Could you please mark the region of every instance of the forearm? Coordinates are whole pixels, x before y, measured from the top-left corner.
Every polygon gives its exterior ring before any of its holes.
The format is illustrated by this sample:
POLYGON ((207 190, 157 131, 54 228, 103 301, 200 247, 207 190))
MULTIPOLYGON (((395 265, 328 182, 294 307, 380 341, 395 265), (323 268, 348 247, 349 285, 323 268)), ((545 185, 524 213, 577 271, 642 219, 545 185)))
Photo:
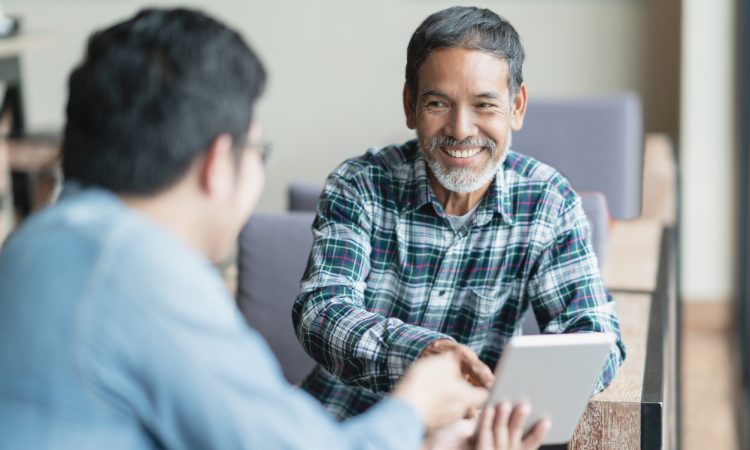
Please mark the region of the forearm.
POLYGON ((616 342, 611 351, 606 363, 603 367, 596 385, 594 386, 593 393, 599 392, 606 388, 613 381, 617 371, 624 361, 626 354, 625 346, 622 340, 618 319, 614 311, 614 302, 611 296, 607 295, 607 302, 585 310, 575 312, 573 317, 565 327, 563 332, 567 333, 584 332, 596 332, 609 333, 616 336, 616 342))
POLYGON ((592 395, 602 391, 609 386, 614 379, 617 371, 624 361, 624 355, 622 346, 622 342, 618 340, 617 344, 611 351, 606 363, 602 369, 601 373, 592 391, 592 395))
POLYGON ((529 297, 543 333, 605 332, 616 335, 616 343, 595 387, 595 392, 603 389, 612 381, 617 370, 625 358, 625 348, 621 335, 613 299, 604 286, 589 239, 590 233, 583 213, 578 205, 562 218, 556 237, 545 248, 539 259, 537 272, 531 280, 529 287, 529 297))
POLYGON ((342 423, 345 435, 350 444, 348 447, 352 449, 372 450, 391 449, 418 449, 422 442, 425 432, 423 421, 412 407, 401 400, 387 398, 374 406, 365 413, 354 417, 342 423))
POLYGON ((347 384, 362 386, 377 392, 390 390, 406 369, 420 354, 425 347, 437 339, 451 339, 446 335, 367 311, 357 302, 346 296, 346 289, 332 287, 302 294, 295 303, 293 311, 293 320, 298 339, 307 352, 320 364, 347 384))
POLYGON ((580 332, 593 332, 610 333, 616 336, 616 344, 612 349, 595 387, 593 393, 603 390, 612 382, 618 369, 624 361, 626 356, 625 346, 622 340, 619 322, 615 310, 613 297, 602 289, 604 294, 593 297, 589 296, 587 302, 577 300, 588 297, 581 293, 570 301, 565 311, 560 314, 545 327, 545 332, 575 333, 580 332))

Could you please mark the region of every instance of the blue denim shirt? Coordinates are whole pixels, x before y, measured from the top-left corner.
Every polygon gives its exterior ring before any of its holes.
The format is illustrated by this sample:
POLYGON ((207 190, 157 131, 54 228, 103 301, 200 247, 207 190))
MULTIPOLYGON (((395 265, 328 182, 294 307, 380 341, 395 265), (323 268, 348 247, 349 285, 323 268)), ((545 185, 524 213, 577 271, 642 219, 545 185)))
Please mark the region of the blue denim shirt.
POLYGON ((246 325, 216 271, 204 257, 154 223, 124 206, 117 197, 103 190, 83 190, 29 219, 0 252, 0 448, 19 449, 65 448, 84 449, 120 448, 125 449, 173 448, 182 449, 346 449, 353 448, 396 449, 419 448, 424 426, 412 408, 398 400, 386 400, 368 413, 342 423, 335 422, 310 396, 284 382, 281 373, 264 340, 246 325))

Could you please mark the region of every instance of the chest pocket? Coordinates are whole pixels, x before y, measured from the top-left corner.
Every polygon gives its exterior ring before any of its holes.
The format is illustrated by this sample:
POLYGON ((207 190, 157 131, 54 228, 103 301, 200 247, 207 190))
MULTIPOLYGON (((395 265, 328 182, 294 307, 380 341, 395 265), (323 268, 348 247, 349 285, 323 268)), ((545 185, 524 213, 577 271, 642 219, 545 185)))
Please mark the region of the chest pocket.
POLYGON ((507 303, 510 296, 510 290, 508 286, 488 290, 483 290, 476 288, 467 288, 461 300, 455 303, 456 312, 454 321, 450 325, 450 334, 463 343, 475 349, 481 348, 488 339, 494 325, 513 319, 507 316, 507 303))

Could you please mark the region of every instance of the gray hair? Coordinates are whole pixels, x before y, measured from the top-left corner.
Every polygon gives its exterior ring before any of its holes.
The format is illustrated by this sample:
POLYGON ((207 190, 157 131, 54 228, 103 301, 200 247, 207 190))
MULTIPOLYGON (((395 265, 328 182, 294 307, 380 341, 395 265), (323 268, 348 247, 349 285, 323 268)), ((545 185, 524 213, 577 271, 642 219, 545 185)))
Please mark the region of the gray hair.
POLYGON ((518 34, 509 22, 490 10, 473 7, 456 6, 439 11, 426 18, 413 34, 407 48, 406 79, 407 88, 412 96, 412 100, 416 102, 418 90, 418 71, 433 50, 445 48, 463 48, 490 53, 507 62, 509 68, 508 85, 511 102, 523 81, 522 68, 525 56, 524 50, 518 34))

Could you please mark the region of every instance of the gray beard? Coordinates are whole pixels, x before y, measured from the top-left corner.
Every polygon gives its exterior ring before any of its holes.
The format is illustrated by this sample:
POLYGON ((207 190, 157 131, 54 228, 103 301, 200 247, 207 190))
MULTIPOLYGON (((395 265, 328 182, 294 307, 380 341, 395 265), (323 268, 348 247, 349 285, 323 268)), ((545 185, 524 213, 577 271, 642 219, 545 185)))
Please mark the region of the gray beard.
POLYGON ((462 167, 460 168, 447 168, 433 153, 440 150, 435 146, 431 144, 426 150, 420 141, 419 141, 428 166, 440 184, 449 191, 459 193, 467 193, 476 191, 488 184, 493 178, 503 164, 511 146, 512 138, 512 133, 509 128, 505 147, 502 151, 502 156, 495 162, 493 158, 498 149, 490 149, 490 157, 484 166, 478 172, 471 168, 462 167))

